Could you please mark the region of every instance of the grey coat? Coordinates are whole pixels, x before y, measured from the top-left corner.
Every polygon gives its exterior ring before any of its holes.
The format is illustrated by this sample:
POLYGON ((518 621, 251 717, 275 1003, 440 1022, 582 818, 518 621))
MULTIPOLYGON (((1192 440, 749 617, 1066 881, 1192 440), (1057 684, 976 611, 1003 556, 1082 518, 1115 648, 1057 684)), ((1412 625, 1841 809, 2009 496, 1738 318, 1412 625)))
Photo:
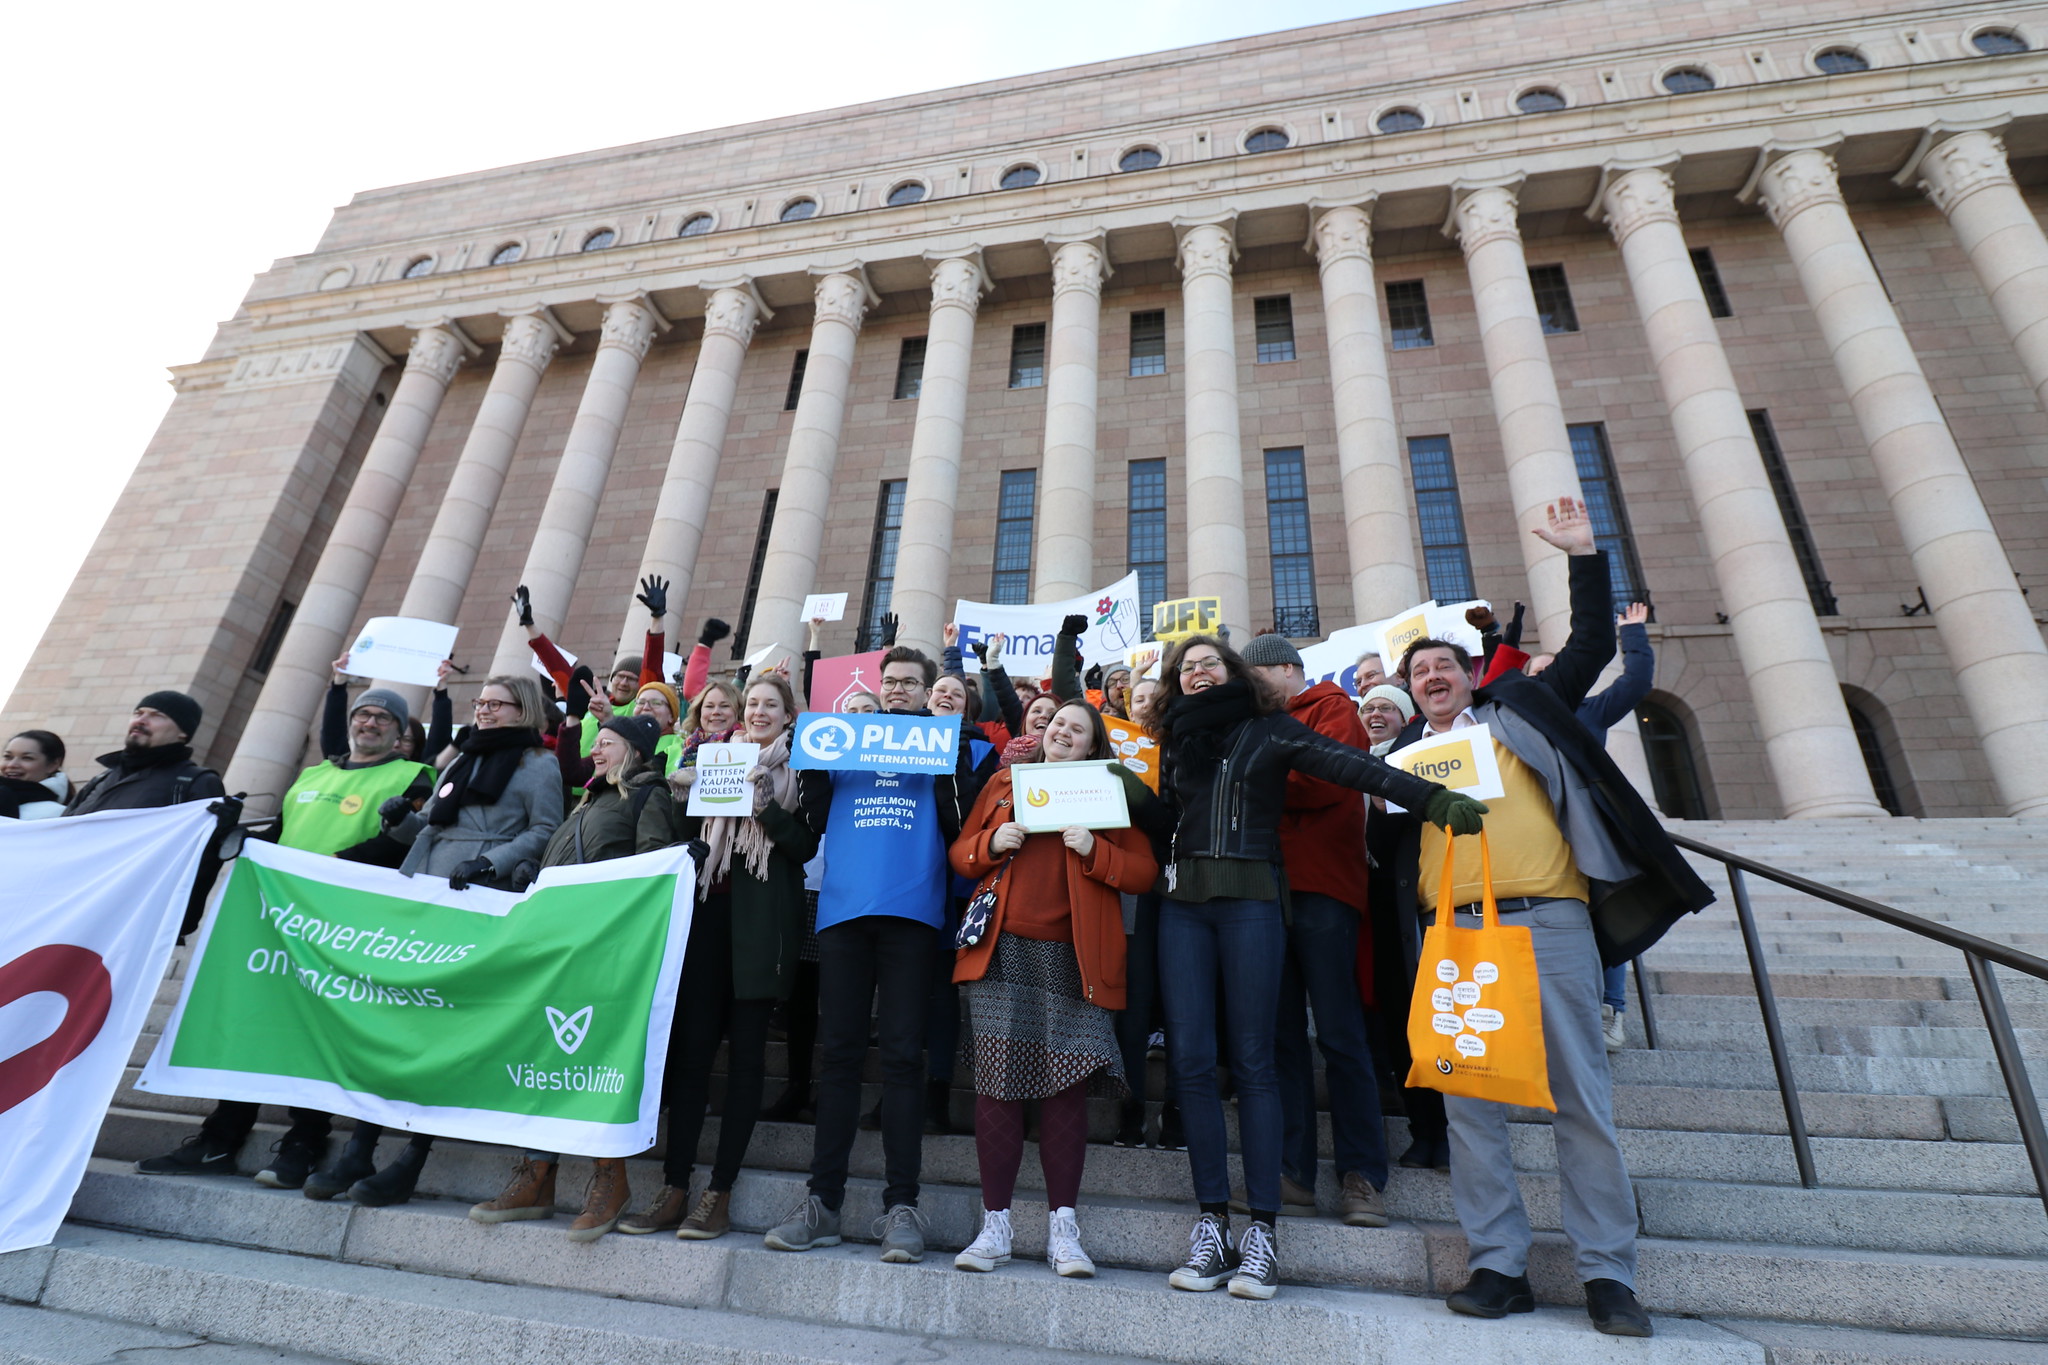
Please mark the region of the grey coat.
POLYGON ((488 857, 496 875, 490 883, 504 890, 521 861, 538 862, 554 829, 563 821, 564 808, 561 778, 556 758, 543 748, 527 751, 498 802, 462 806, 453 825, 431 826, 422 812, 412 812, 389 830, 391 837, 410 848, 399 870, 407 875, 449 876, 460 863, 476 857, 488 857))

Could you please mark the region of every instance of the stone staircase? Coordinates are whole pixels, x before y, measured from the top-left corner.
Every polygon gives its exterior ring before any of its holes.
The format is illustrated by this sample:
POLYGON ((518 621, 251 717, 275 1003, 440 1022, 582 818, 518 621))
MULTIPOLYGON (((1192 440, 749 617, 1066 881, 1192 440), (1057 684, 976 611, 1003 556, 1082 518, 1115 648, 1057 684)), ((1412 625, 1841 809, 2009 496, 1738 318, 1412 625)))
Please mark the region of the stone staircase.
MULTIPOLYGON (((1817 1365, 1944 1361, 2048 1363, 2048 1226, 1960 954, 1755 878, 1749 881, 1812 1136, 1819 1188, 1801 1189, 1724 874, 1699 860, 1723 901, 1676 929, 1645 959, 1660 1047, 1648 1050, 1632 1004, 1632 1048, 1615 1058, 1616 1107, 1641 1213, 1639 1294, 1658 1318, 1654 1341, 1603 1339, 1586 1326, 1559 1226, 1555 1153, 1541 1112, 1518 1114, 1516 1160, 1539 1238, 1531 1271, 1543 1309, 1502 1324, 1456 1318, 1439 1301, 1466 1276, 1446 1175, 1397 1169, 1387 1192, 1393 1227, 1348 1229, 1328 1217, 1283 1219, 1278 1233, 1286 1290, 1268 1305, 1171 1292, 1161 1273, 1178 1262, 1191 1212, 1183 1155, 1093 1146, 1080 1209, 1085 1242, 1104 1271, 1094 1282, 1059 1281, 1041 1262, 1046 1222, 1034 1152, 1027 1152, 1016 1210, 1019 1262, 991 1276, 954 1272, 948 1253, 973 1237, 980 1199, 971 1137, 926 1138, 923 1199, 934 1253, 922 1266, 883 1266, 860 1244, 796 1256, 766 1251, 755 1236, 801 1197, 812 1131, 801 1125, 761 1124, 732 1205, 737 1233, 710 1244, 612 1236, 586 1247, 567 1243, 559 1221, 480 1228, 462 1214, 503 1185, 509 1153, 477 1144, 440 1143, 413 1204, 383 1211, 316 1203, 239 1180, 137 1177, 128 1162, 175 1146, 205 1103, 121 1089, 67 1227, 54 1247, 1 1258, 0 1362, 181 1360, 514 1361, 1017 1361, 1064 1357, 1197 1362, 1624 1359, 1817 1365)), ((1685 824, 1692 837, 2047 956, 2048 827, 2000 820, 1685 824)), ((2037 1087, 2048 1094, 2048 983, 1999 972, 2037 1087)), ((860 1240, 880 1211, 880 1139, 860 1135, 844 1224, 860 1240)), ((132 1060, 140 1064, 178 986, 173 975, 132 1060)), ((253 1171, 281 1129, 266 1121, 241 1157, 253 1171)), ((565 1207, 580 1195, 588 1164, 570 1160, 560 1182, 565 1207)), ((657 1162, 628 1163, 643 1196, 661 1183, 657 1162)), ((1406 1146, 1405 1121, 1388 1118, 1390 1146, 1406 1146)), ((1103 1139, 1115 1118, 1106 1104, 1092 1116, 1103 1139)))

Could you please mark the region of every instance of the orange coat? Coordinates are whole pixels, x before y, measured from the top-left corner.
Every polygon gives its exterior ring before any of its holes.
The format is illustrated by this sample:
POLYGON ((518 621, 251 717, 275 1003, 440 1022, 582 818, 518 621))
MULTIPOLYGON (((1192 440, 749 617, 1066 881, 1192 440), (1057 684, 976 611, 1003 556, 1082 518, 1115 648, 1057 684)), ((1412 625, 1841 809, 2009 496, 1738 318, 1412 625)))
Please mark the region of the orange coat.
POLYGON ((1058 832, 1030 834, 1024 848, 1009 856, 992 854, 988 842, 996 830, 1013 818, 1010 769, 996 771, 983 788, 949 855, 954 871, 981 883, 1002 864, 1032 852, 1003 876, 987 933, 975 946, 957 950, 954 982, 978 981, 986 974, 1002 925, 1006 905, 1012 895, 1065 895, 1071 916, 1074 946, 1086 1000, 1106 1009, 1126 1008, 1126 947, 1119 893, 1149 891, 1159 871, 1147 837, 1135 828, 1097 830, 1094 848, 1086 859, 1061 846, 1058 832), (1057 861, 1044 855, 1057 850, 1057 861))

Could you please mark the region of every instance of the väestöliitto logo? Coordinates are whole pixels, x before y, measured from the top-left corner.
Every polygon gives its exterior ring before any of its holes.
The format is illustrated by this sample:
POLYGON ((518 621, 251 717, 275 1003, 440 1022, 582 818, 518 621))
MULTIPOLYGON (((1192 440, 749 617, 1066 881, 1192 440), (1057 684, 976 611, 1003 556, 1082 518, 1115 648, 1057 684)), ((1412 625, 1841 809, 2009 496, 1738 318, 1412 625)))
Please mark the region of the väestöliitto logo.
POLYGON ((588 1035, 592 1021, 594 1007, 586 1006, 569 1016, 552 1006, 546 1006, 545 1011, 552 1033, 557 1044, 565 1054, 574 1054, 588 1035))

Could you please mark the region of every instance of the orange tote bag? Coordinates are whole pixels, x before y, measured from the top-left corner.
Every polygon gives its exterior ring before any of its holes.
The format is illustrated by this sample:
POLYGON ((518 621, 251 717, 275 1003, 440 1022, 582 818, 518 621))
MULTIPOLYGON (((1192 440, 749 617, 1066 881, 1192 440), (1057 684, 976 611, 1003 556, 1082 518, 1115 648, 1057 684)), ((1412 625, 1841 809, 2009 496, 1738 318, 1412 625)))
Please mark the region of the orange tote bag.
POLYGON ((1435 925, 1426 930, 1408 1025, 1412 1064, 1407 1086, 1434 1088, 1445 1094, 1556 1111, 1548 1083, 1539 984, 1531 932, 1527 927, 1500 925, 1493 889, 1488 844, 1480 833, 1484 923, 1477 929, 1456 928, 1453 908, 1454 852, 1448 836, 1435 925))

